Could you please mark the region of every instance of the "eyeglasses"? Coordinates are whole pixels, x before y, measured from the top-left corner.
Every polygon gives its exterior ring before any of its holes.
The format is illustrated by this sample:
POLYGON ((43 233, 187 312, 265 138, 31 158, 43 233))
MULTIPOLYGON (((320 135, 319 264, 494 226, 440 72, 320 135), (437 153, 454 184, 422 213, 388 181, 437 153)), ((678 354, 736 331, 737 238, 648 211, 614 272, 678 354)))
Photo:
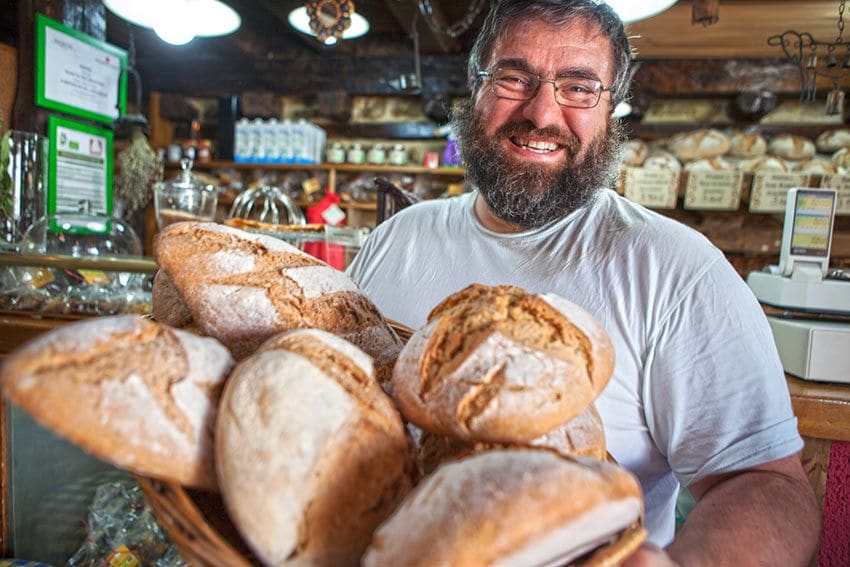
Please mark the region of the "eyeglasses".
POLYGON ((476 74, 477 78, 490 79, 496 97, 512 100, 527 101, 534 97, 537 93, 541 83, 552 83, 555 91, 555 99, 560 105, 575 108, 588 109, 597 106, 603 91, 612 91, 612 86, 606 87, 599 81, 594 79, 575 77, 564 77, 553 79, 544 79, 537 75, 523 70, 499 68, 492 72, 480 71, 476 74))

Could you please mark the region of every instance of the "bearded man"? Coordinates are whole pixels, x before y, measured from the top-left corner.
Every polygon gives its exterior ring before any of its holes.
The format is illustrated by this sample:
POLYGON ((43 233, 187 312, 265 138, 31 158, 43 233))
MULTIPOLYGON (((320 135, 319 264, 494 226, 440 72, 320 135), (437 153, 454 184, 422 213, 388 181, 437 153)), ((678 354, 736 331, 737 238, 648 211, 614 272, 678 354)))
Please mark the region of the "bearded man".
POLYGON ((817 546, 819 511, 797 454, 802 445, 773 339, 760 306, 721 252, 695 231, 622 198, 610 189, 623 134, 611 111, 627 92, 631 52, 623 24, 610 8, 593 0, 504 0, 493 5, 468 59, 472 97, 455 111, 454 126, 472 192, 456 198, 426 202, 403 210, 375 229, 348 272, 387 317, 416 329, 422 327, 430 310, 444 298, 473 283, 517 285, 533 293, 555 292, 590 311, 606 328, 615 347, 615 374, 595 404, 604 423, 609 453, 639 478, 644 492, 649 543, 629 560, 631 565, 805 565, 817 546), (681 485, 688 488, 698 502, 674 540, 674 506, 681 485))

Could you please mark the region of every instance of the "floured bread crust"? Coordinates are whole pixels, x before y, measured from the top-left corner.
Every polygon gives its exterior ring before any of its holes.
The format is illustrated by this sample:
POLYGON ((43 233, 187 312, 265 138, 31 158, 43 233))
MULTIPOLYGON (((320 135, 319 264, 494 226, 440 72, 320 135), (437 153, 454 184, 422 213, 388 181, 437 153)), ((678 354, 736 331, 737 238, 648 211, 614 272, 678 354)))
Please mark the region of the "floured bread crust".
MULTIPOLYGON (((566 423, 527 443, 527 446, 553 449, 564 456, 579 456, 605 460, 607 456, 604 429, 601 418, 593 403, 579 415, 566 423)), ((496 449, 512 448, 507 444, 483 443, 470 443, 448 436, 420 430, 414 437, 417 441, 416 445, 417 463, 423 475, 431 474, 441 464, 461 459, 475 453, 496 449)))
POLYGON ((211 223, 186 222, 170 225, 157 235, 154 250, 156 259, 162 271, 166 273, 176 291, 167 295, 154 294, 154 313, 175 308, 157 305, 176 296, 181 297, 199 332, 218 339, 229 348, 237 360, 249 355, 267 338, 282 331, 301 328, 317 328, 342 336, 364 350, 375 359, 380 380, 387 380, 402 344, 374 305, 345 274, 277 239, 211 223))
POLYGON ((605 545, 643 515, 641 488, 634 476, 617 465, 589 459, 569 459, 544 449, 512 449, 486 452, 440 467, 411 493, 389 520, 378 529, 363 560, 365 567, 393 565, 448 565, 459 567, 487 565, 516 566, 567 564, 600 545, 605 545))
POLYGON ((196 336, 137 316, 126 315, 99 318, 66 324, 31 341, 4 361, 0 374, 6 397, 29 413, 36 421, 103 460, 140 474, 205 489, 216 489, 212 437, 217 405, 223 383, 233 364, 230 353, 214 339, 196 336))
POLYGON ((591 315, 577 306, 554 295, 534 295, 512 286, 491 287, 474 284, 446 299, 431 312, 428 323, 413 335, 404 348, 395 366, 391 386, 392 395, 405 418, 425 430, 475 442, 524 443, 542 435, 580 414, 601 393, 613 371, 613 347, 607 334, 591 315))
POLYGON ((414 461, 411 444, 400 417, 375 378, 371 359, 357 348, 329 333, 313 330, 298 330, 275 336, 235 368, 223 393, 216 433, 217 466, 223 498, 236 527, 261 561, 275 565, 357 565, 375 528, 389 516, 414 483, 414 461))

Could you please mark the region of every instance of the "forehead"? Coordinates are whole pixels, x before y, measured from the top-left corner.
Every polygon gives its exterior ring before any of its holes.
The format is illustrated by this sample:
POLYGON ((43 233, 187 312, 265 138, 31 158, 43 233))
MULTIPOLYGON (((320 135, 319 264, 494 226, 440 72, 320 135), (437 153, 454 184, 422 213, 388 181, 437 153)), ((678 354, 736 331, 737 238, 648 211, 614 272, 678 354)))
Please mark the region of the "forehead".
POLYGON ((543 20, 533 19, 514 23, 507 28, 494 44, 486 68, 491 68, 501 61, 512 60, 523 61, 536 73, 546 77, 551 77, 574 72, 593 75, 604 83, 609 85, 613 78, 613 53, 610 41, 599 31, 599 27, 594 23, 579 19, 562 26, 554 26, 543 20))

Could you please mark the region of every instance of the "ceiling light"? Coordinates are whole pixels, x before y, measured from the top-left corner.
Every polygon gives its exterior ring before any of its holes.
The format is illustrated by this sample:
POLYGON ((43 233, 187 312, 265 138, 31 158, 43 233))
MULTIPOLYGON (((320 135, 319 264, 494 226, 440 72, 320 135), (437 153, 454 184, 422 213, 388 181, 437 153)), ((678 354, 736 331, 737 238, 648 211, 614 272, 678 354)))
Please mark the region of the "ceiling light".
POLYGON ((674 0, 643 0, 639 2, 632 0, 605 0, 605 2, 613 8, 625 23, 635 22, 655 15, 667 9, 677 2, 674 0))
POLYGON ((217 36, 229 34, 237 30, 241 24, 241 17, 229 6, 217 0, 149 0, 143 3, 136 0, 104 0, 105 5, 114 13, 125 20, 141 26, 151 28, 165 41, 172 44, 179 45, 187 43, 197 36, 217 36))
MULTIPOLYGON (((288 16, 288 21, 290 25, 300 32, 315 37, 316 34, 310 29, 310 19, 308 15, 306 7, 302 6, 291 11, 288 16)), ((351 22, 349 27, 345 29, 342 35, 342 39, 353 39, 364 35, 369 31, 370 26, 367 20, 357 12, 351 12, 350 16, 351 22)), ((334 45, 338 40, 332 36, 323 41, 327 45, 334 45)))

